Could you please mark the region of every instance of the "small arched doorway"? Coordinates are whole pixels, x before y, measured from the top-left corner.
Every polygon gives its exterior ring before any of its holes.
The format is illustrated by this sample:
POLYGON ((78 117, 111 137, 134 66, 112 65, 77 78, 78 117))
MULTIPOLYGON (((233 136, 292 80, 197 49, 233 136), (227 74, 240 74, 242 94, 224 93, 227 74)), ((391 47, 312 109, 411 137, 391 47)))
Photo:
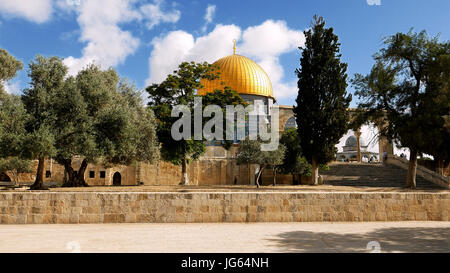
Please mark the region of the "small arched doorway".
POLYGON ((116 172, 113 176, 113 186, 121 186, 121 174, 118 172, 116 172))
POLYGON ((11 180, 9 176, 5 173, 0 173, 0 182, 11 182, 11 180))

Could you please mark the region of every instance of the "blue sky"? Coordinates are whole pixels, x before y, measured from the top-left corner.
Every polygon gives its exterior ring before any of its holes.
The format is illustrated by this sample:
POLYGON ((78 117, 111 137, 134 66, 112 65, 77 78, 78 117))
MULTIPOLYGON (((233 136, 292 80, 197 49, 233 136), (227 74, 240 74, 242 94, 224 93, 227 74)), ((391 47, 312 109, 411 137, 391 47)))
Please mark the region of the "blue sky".
MULTIPOLYGON (((75 73, 92 60, 104 67, 114 66, 120 74, 134 81, 139 88, 144 88, 148 83, 157 82, 173 70, 180 61, 212 61, 232 53, 233 39, 238 39, 238 53, 250 57, 263 66, 271 78, 279 104, 294 105, 296 77, 294 71, 299 65, 300 51, 296 49, 303 43, 302 31, 308 28, 314 13, 324 17, 328 26, 332 26, 340 39, 343 59, 349 66, 348 73, 350 77, 355 73, 367 73, 373 64, 372 55, 382 47, 381 38, 399 32, 406 32, 413 28, 418 31, 425 29, 432 35, 440 34, 442 40, 450 40, 450 0, 335 0, 303 1, 209 0, 186 1, 152 0, 147 1, 127 0, 81 0, 78 6, 76 0, 0 0, 0 47, 6 49, 26 65, 38 54, 63 57, 71 72, 75 73)), ((7 85, 10 92, 18 92, 28 84, 25 70, 7 85)), ((352 106, 357 105, 355 97, 352 106)))

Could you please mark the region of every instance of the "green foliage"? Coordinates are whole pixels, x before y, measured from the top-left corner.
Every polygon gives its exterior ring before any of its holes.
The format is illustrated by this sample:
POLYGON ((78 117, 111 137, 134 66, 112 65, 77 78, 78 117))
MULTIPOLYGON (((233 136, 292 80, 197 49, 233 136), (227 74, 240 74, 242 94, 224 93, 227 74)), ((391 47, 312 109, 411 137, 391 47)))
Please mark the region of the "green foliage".
POLYGON ((23 151, 21 147, 25 137, 25 124, 28 118, 19 96, 11 95, 6 93, 3 88, 3 83, 13 78, 20 69, 22 69, 22 63, 13 57, 4 49, 0 49, 0 158, 5 158, 11 156, 21 155, 23 151))
POLYGON ((174 106, 179 105, 185 105, 191 110, 192 118, 194 113, 193 109, 196 90, 201 88, 200 79, 209 77, 212 66, 206 63, 200 64, 183 62, 175 72, 170 75, 160 84, 154 84, 146 88, 150 100, 149 105, 154 112, 158 123, 157 133, 161 146, 161 153, 162 159, 177 165, 181 164, 185 164, 187 160, 192 159, 197 160, 205 151, 205 146, 202 140, 184 140, 176 141, 172 138, 171 131, 172 126, 179 118, 171 118, 171 113, 174 106))
MULTIPOLYGON (((429 38, 425 31, 418 33, 411 31, 407 34, 398 33, 385 39, 385 48, 375 55, 376 64, 372 69, 369 75, 365 76, 357 74, 352 81, 358 95, 361 99, 360 108, 367 109, 366 115, 378 120, 387 126, 380 132, 389 138, 397 141, 401 146, 411 148, 411 161, 415 162, 417 154, 424 152, 431 154, 438 158, 444 158, 448 160, 450 147, 448 145, 449 133, 445 126, 445 117, 450 111, 449 85, 450 81, 450 42, 440 43, 437 37, 429 38)), ((410 175, 415 166, 411 166, 407 181, 409 186, 415 187, 414 182, 410 175)))
POLYGON ((38 55, 35 61, 31 61, 29 65, 28 76, 31 78, 30 87, 24 90, 22 100, 26 111, 29 117, 26 123, 25 128, 27 132, 23 146, 26 150, 27 156, 33 159, 39 159, 35 182, 30 189, 37 190, 46 189, 43 183, 44 171, 44 158, 55 156, 57 151, 55 139, 56 135, 53 129, 58 118, 52 112, 52 107, 53 101, 57 98, 60 91, 64 88, 65 78, 67 71, 67 67, 63 65, 62 60, 56 57, 46 58, 38 55))
POLYGON ((237 160, 238 164, 261 164, 262 161, 263 163, 264 158, 261 151, 261 143, 260 141, 250 140, 247 138, 239 143, 237 156, 237 160))
POLYGON ((105 164, 122 164, 127 165, 139 162, 155 163, 159 158, 159 152, 158 143, 156 135, 156 120, 153 112, 149 107, 144 107, 141 97, 141 93, 131 84, 126 81, 119 83, 119 92, 115 94, 115 98, 108 107, 99 112, 97 121, 94 125, 96 136, 96 142, 102 153, 105 164))
POLYGON ((94 117, 103 109, 108 108, 114 99, 117 92, 117 87, 119 83, 119 77, 114 69, 111 68, 104 71, 97 65, 91 64, 78 73, 76 77, 76 85, 83 99, 87 105, 87 111, 89 116, 94 117))
POLYGON ((152 110, 144 106, 141 97, 141 92, 132 84, 125 80, 119 81, 119 76, 112 68, 105 71, 94 65, 89 65, 74 78, 69 77, 66 81, 66 88, 62 92, 60 97, 65 99, 55 101, 53 108, 54 114, 60 117, 60 122, 55 128, 58 132, 58 161, 65 165, 71 178, 71 159, 75 156, 81 156, 85 159, 78 173, 78 178, 69 179, 67 186, 73 186, 86 185, 84 181, 84 173, 86 169, 87 163, 100 162, 107 167, 119 164, 128 165, 140 162, 154 163, 159 157, 158 143, 156 135, 156 122, 152 110))
POLYGON ((51 109, 53 114, 59 117, 58 121, 54 128, 57 136, 57 142, 58 154, 56 158, 61 164, 70 163, 74 156, 81 156, 88 162, 95 162, 107 153, 98 143, 105 141, 96 129, 95 125, 102 118, 101 111, 107 111, 110 106, 115 103, 112 95, 116 92, 116 87, 118 83, 118 75, 112 70, 102 71, 98 66, 90 65, 78 73, 75 77, 70 77, 66 79, 64 89, 60 91, 58 98, 55 98, 51 109))
POLYGON ((62 60, 56 57, 46 58, 38 55, 35 61, 31 61, 29 65, 28 76, 31 78, 30 87, 24 90, 22 100, 29 117, 26 127, 27 131, 30 136, 27 142, 27 146, 33 158, 41 158, 54 156, 56 151, 55 144, 55 133, 53 129, 57 118, 52 111, 52 106, 53 102, 64 88, 65 82, 64 78, 67 72, 67 67, 63 65, 62 60))
MULTIPOLYGON (((209 93, 202 97, 203 101, 203 108, 209 105, 216 105, 221 107, 222 111, 223 117, 226 117, 226 106, 230 105, 234 106, 241 105, 245 108, 248 104, 237 92, 226 86, 223 90, 214 90, 213 92, 209 93)), ((228 150, 232 147, 233 141, 224 140, 221 145, 228 150)), ((223 118, 223 123, 222 128, 227 129, 227 122, 226 118, 223 118)), ((203 123, 207 123, 207 118, 204 118, 203 123)), ((225 131, 221 133, 224 135, 225 131)))
POLYGON ((221 107, 224 111, 224 117, 225 115, 225 107, 228 105, 232 105, 234 106, 239 105, 243 105, 244 107, 248 105, 237 92, 233 90, 228 87, 224 87, 224 90, 215 90, 214 92, 208 93, 204 96, 202 97, 203 99, 203 104, 207 106, 208 105, 217 105, 221 107))
POLYGON ((18 156, 23 157, 27 151, 24 148, 24 142, 27 136, 25 128, 26 123, 29 117, 27 115, 21 100, 19 96, 8 94, 0 90, 0 158, 5 158, 11 156, 18 156))
MULTIPOLYGON (((281 143, 275 151, 261 151, 261 140, 251 140, 247 139, 240 142, 238 147, 237 160, 238 164, 256 164, 260 166, 260 169, 256 181, 258 188, 260 184, 259 180, 262 173, 265 168, 271 167, 275 176, 275 174, 281 166, 285 157, 286 147, 281 143)), ((275 177, 274 179, 274 185, 275 183, 275 177)))
POLYGON ((283 164, 280 169, 282 173, 296 175, 304 175, 306 176, 311 174, 311 165, 307 162, 306 158, 302 156, 301 151, 300 138, 299 140, 298 132, 296 128, 291 128, 284 132, 279 142, 284 145, 286 148, 283 164))
POLYGON ((18 157, 10 157, 6 158, 0 158, 0 173, 5 173, 7 172, 12 175, 12 179, 14 184, 18 184, 18 175, 22 173, 28 173, 32 171, 31 166, 31 162, 30 160, 22 159, 18 157))
MULTIPOLYGON (((104 71, 95 65, 90 65, 78 73, 77 77, 67 77, 67 69, 59 58, 55 57, 45 58, 41 56, 37 56, 35 61, 31 62, 29 67, 30 87, 24 91, 22 98, 28 117, 25 127, 27 134, 23 143, 29 158, 40 159, 40 165, 45 157, 53 157, 64 166, 69 178, 65 186, 86 186, 84 175, 88 163, 100 162, 106 166, 121 164, 127 165, 141 161, 152 163, 159 158, 158 144, 156 134, 156 121, 152 110, 144 106, 141 97, 141 92, 137 90, 135 86, 124 80, 119 82, 119 76, 112 68, 104 71), (74 171, 72 167, 72 159, 75 155, 82 157, 83 161, 78 171, 74 171)), ((42 179, 42 169, 38 167, 37 181, 42 179)))
POLYGON ((444 127, 447 131, 447 133, 450 133, 450 115, 445 115, 443 116, 444 122, 444 127))
POLYGON ((57 153, 56 160, 63 165, 64 160, 71 160, 72 157, 78 155, 84 157, 91 161, 100 154, 97 150, 92 130, 92 120, 88 113, 88 109, 87 104, 82 95, 79 88, 77 88, 77 82, 75 77, 67 77, 64 88, 60 90, 59 95, 53 99, 51 113, 59 118, 54 123, 53 128, 55 132, 57 153))
POLYGON ((7 172, 11 176, 14 183, 18 183, 18 174, 31 171, 31 162, 26 157, 29 152, 25 144, 29 138, 25 129, 26 124, 29 119, 22 102, 19 96, 7 94, 3 89, 2 83, 11 79, 15 76, 18 70, 22 69, 22 63, 11 56, 4 49, 0 49, 0 173, 7 172))
POLYGON ((442 161, 446 165, 450 164, 450 142, 448 141, 450 138, 450 132, 446 126, 446 118, 450 113, 450 43, 442 44, 443 47, 447 47, 446 53, 438 56, 428 67, 426 84, 427 84, 425 92, 426 94, 423 98, 422 107, 426 112, 422 113, 423 117, 422 127, 424 142, 422 146, 424 152, 433 155, 437 161, 442 161))
MULTIPOLYGON (((179 105, 184 105, 190 108, 192 124, 194 124, 194 100, 196 96, 196 91, 202 87, 200 83, 200 79, 207 79, 212 80, 218 78, 215 67, 207 63, 191 63, 183 62, 175 72, 168 76, 162 83, 149 86, 146 90, 148 92, 150 101, 149 105, 154 111, 158 124, 157 134, 161 145, 161 155, 163 160, 168 161, 176 165, 183 164, 189 159, 196 160, 205 152, 205 144, 204 140, 193 140, 195 139, 175 141, 172 137, 171 132, 172 125, 179 119, 171 117, 171 113, 174 106, 179 105)), ((234 91, 227 87, 222 90, 217 90, 203 97, 203 106, 212 105, 218 105, 225 111, 225 105, 246 105, 245 101, 234 91)), ((228 142, 224 142, 224 146, 229 147, 232 145, 228 142)))
POLYGON ((340 45, 338 38, 333 32, 333 28, 325 28, 325 23, 323 19, 316 16, 311 28, 304 32, 306 39, 305 46, 302 50, 301 67, 296 72, 298 76, 298 95, 294 111, 298 127, 298 133, 303 155, 311 162, 315 161, 320 164, 325 164, 333 159, 335 154, 335 146, 348 129, 349 115, 347 110, 352 97, 346 93, 347 83, 347 64, 341 62, 340 45))
POLYGON ((15 77, 16 73, 23 68, 23 67, 22 63, 9 54, 6 50, 2 49, 0 49, 0 84, 1 86, 1 82, 5 82, 15 77))
POLYGON ((263 151, 263 161, 262 163, 267 166, 269 166, 273 168, 279 168, 283 163, 284 157, 286 152, 286 148, 283 144, 279 144, 276 150, 272 151, 263 151))
POLYGON ((43 125, 38 128, 28 133, 25 139, 24 143, 24 147, 26 150, 27 157, 34 159, 36 159, 55 156, 57 151, 55 145, 55 136, 51 127, 47 125, 43 125))

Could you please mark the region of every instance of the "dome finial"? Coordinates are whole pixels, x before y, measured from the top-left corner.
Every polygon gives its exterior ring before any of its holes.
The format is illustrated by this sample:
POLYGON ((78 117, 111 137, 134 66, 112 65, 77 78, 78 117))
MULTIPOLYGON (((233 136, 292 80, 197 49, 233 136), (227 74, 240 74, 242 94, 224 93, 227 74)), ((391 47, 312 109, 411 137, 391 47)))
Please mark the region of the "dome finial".
POLYGON ((233 53, 235 56, 236 54, 236 46, 237 40, 235 39, 232 41, 234 42, 233 53))

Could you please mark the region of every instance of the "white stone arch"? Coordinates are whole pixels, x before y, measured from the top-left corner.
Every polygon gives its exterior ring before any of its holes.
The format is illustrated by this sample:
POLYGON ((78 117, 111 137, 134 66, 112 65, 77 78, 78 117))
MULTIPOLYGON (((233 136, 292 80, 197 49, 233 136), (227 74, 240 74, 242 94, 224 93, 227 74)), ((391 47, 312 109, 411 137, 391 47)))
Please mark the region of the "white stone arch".
MULTIPOLYGON (((365 157, 369 159, 373 156, 375 156, 377 161, 381 160, 380 150, 379 131, 378 126, 374 123, 369 123, 362 125, 360 129, 359 128, 360 136, 361 159, 365 157)), ((337 157, 336 159, 340 162, 343 156, 346 159, 354 161, 357 154, 356 152, 354 155, 350 152, 344 152, 344 147, 348 139, 352 137, 357 135, 357 132, 353 130, 348 130, 346 134, 342 137, 336 147, 338 150, 337 157)))
POLYGON ((285 131, 291 128, 297 128, 297 125, 296 120, 294 116, 291 117, 285 122, 284 127, 284 131, 285 131))

